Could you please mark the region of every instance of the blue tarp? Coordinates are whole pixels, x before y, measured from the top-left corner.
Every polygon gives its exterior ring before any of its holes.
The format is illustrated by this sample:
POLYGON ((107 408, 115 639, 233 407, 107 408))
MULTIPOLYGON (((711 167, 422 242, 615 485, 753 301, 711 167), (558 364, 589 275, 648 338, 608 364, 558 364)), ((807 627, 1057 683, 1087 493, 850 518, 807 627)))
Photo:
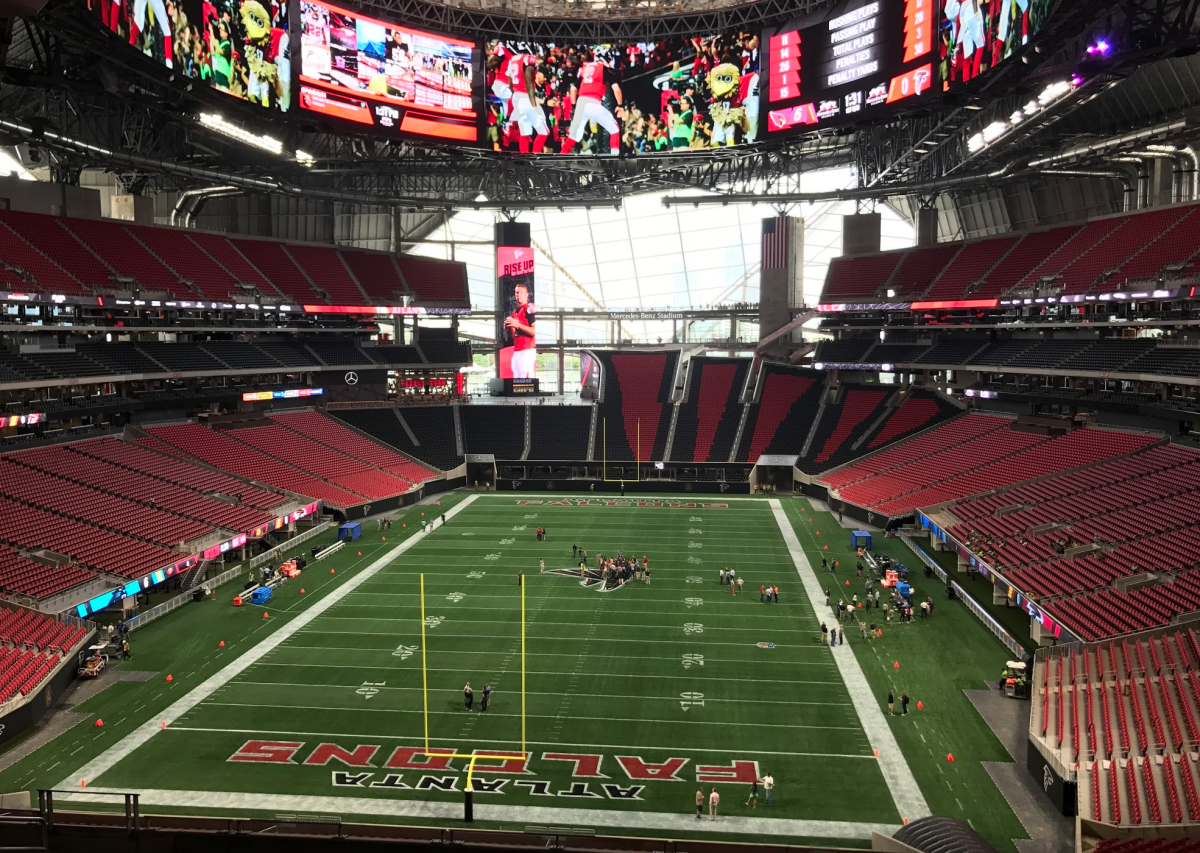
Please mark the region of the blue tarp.
POLYGON ((860 530, 852 531, 852 548, 856 549, 861 546, 867 550, 872 550, 872 538, 869 532, 860 530))
POLYGON ((356 522, 349 522, 339 526, 337 538, 339 542, 344 539, 352 541, 362 537, 362 528, 360 523, 356 522))

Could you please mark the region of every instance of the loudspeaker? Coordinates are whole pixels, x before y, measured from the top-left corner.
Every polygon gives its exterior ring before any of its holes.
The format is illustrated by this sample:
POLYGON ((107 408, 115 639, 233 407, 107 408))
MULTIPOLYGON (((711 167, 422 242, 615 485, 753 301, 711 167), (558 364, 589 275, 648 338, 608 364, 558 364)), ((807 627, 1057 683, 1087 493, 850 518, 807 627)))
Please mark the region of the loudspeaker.
POLYGON ((500 246, 526 247, 531 245, 531 228, 529 223, 517 222, 501 222, 495 224, 495 245, 500 246))

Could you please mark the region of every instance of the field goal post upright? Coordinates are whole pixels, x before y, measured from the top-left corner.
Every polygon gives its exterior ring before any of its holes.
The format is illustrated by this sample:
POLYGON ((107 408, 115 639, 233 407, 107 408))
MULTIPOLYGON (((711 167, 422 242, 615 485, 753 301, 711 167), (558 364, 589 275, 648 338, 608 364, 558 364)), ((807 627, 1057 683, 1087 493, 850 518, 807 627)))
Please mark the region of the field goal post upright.
MULTIPOLYGON (((467 779, 464 794, 464 822, 473 822, 473 776, 477 760, 509 761, 515 757, 511 754, 499 754, 479 753, 461 754, 452 752, 431 750, 429 742, 428 710, 428 684, 427 671, 424 573, 420 573, 420 604, 424 733, 425 745, 423 754, 425 758, 435 757, 451 759, 460 759, 468 761, 467 779)), ((526 715, 526 629, 525 587, 523 580, 520 584, 521 621, 520 628, 521 682, 521 747, 520 758, 528 761, 526 715)))
POLYGON ((631 479, 623 478, 609 478, 607 470, 607 417, 602 419, 602 447, 603 451, 602 462, 602 480, 606 482, 640 482, 641 461, 640 456, 640 417, 637 421, 637 434, 635 454, 635 477, 631 479))

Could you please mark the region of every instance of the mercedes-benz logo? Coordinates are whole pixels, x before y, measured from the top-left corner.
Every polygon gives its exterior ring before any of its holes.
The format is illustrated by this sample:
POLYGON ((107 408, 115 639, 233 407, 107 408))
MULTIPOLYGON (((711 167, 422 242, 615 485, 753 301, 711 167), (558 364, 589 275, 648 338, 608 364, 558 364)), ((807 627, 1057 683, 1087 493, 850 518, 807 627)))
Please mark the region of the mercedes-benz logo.
POLYGON ((344 378, 347 385, 356 385, 359 380, 358 374, 354 371, 350 371, 346 373, 344 378))

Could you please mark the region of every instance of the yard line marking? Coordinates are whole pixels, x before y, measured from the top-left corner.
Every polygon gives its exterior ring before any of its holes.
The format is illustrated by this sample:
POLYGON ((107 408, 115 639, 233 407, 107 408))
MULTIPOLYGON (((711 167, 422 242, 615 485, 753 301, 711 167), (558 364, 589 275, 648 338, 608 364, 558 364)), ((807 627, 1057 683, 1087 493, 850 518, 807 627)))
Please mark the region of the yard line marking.
MULTIPOLYGON (((809 628, 786 628, 773 626, 766 628, 759 626, 746 628, 734 627, 710 627, 706 625, 706 630, 719 631, 739 631, 761 635, 766 629, 774 632, 813 635, 813 630, 809 628)), ((357 616, 345 617, 326 615, 323 621, 352 621, 357 623, 372 622, 392 622, 410 625, 413 620, 409 618, 375 617, 365 617, 357 616)), ((666 629, 677 628, 678 624, 659 624, 606 622, 604 627, 623 628, 666 629)), ((454 617, 455 624, 510 624, 510 620, 467 620, 454 617)), ((577 621, 567 621, 558 622, 552 621, 544 624, 555 626, 578 625, 577 621)), ((588 639, 583 637, 578 639, 588 639)))
MULTIPOLYGON (((310 731, 204 727, 198 726, 176 726, 166 731, 226 734, 329 738, 369 738, 374 740, 423 742, 423 736, 406 736, 390 734, 332 732, 314 732, 310 731)), ((838 753, 832 752, 791 752, 771 750, 758 752, 752 749, 725 749, 704 747, 700 752, 742 755, 750 753, 774 757, 804 757, 875 760, 873 754, 838 753)), ((527 741, 527 743, 540 746, 619 750, 616 754, 627 754, 630 748, 628 744, 620 744, 565 742, 555 741, 527 741)), ((693 744, 686 746, 665 746, 643 745, 637 747, 645 751, 669 752, 673 754, 682 754, 686 750, 697 751, 693 744)), ((479 742, 481 746, 492 745, 520 745, 520 740, 487 739, 479 742)))
MULTIPOLYGON (((360 706, 328 706, 282 705, 261 702, 251 703, 207 702, 205 707, 277 708, 284 709, 387 714, 423 714, 423 709, 395 709, 360 706)), ((841 731, 860 732, 860 726, 835 726, 774 723, 771 727, 793 729, 828 731, 841 731)), ((678 725, 685 722, 691 725, 709 725, 729 727, 728 721, 709 721, 670 719, 659 719, 640 717, 636 720, 640 723, 660 723, 678 725)), ((440 711, 430 710, 430 716, 462 717, 462 711, 440 711)), ((612 723, 615 719, 611 716, 604 717, 572 716, 576 720, 586 720, 612 723)), ((550 714, 531 714, 527 713, 527 717, 542 719, 555 719, 550 714)), ((510 717, 519 719, 521 714, 489 713, 492 717, 510 717)))
MULTIPOLYGON (((623 679, 634 678, 659 680, 672 679, 691 681, 712 681, 735 684, 742 683, 762 685, 762 679, 750 679, 697 676, 685 671, 685 673, 668 675, 662 674, 646 675, 615 673, 588 673, 589 678, 618 678, 623 679)), ((295 667, 332 668, 340 670, 373 670, 396 671, 396 666, 364 666, 349 664, 342 665, 291 663, 259 663, 258 667, 272 667, 291 668, 295 667)), ((578 670, 567 671, 539 671, 526 669, 528 675, 571 675, 576 679, 579 674, 578 670)), ((830 685, 840 684, 840 681, 812 681, 789 679, 787 683, 830 685)), ((462 672, 461 668, 428 668, 427 672, 462 672)), ((277 684, 277 682, 258 682, 238 681, 232 683, 243 684, 277 684)), ((356 687, 359 685, 318 685, 308 684, 302 686, 323 686, 356 687)), ((530 691, 530 695, 558 695, 557 693, 549 694, 537 694, 530 691)), ((589 695, 617 696, 607 694, 580 694, 589 695)), ((812 702, 799 704, 832 704, 812 702)), ((777 704, 798 704, 796 703, 782 702, 777 704)), ((677 697, 665 697, 673 700, 677 697)), ((677 661, 676 657, 668 660, 677 661)))
MULTIPOLYGON (((419 630, 414 632, 394 632, 336 631, 304 628, 298 633, 316 633, 327 635, 405 637, 419 635, 419 630)), ((485 639, 511 639, 510 635, 456 634, 439 632, 438 638, 485 639)), ((583 637, 559 637, 539 636, 538 640, 552 640, 558 642, 588 642, 591 638, 583 637)), ((635 643, 645 646, 645 639, 614 638, 600 638, 604 644, 619 643, 635 643)), ((654 643, 658 648, 671 643, 692 644, 694 641, 681 635, 677 640, 655 640, 654 643)), ((719 645, 744 647, 751 644, 743 642, 705 641, 706 646, 719 645)), ((777 643, 775 648, 804 649, 813 649, 812 645, 790 645, 777 643)), ((812 630, 801 633, 813 634, 812 630)), ((682 627, 677 625, 668 627, 682 627)))
MULTIPOLYGON (((386 652, 389 656, 395 650, 393 646, 383 647, 346 647, 302 646, 291 642, 285 645, 286 650, 324 650, 342 652, 386 652)), ((811 666, 836 667, 833 661, 771 661, 772 667, 785 666, 811 666)), ((526 656, 531 657, 543 656, 576 658, 580 653, 564 652, 535 652, 527 651, 526 656)), ((705 663, 730 663, 743 665, 747 662, 743 658, 735 659, 714 658, 705 656, 705 663)), ((678 662, 678 656, 651 656, 639 655, 637 660, 656 660, 678 662)), ((476 654, 494 655, 494 651, 484 650, 460 650, 453 653, 457 655, 476 654)), ((776 649, 789 648, 820 653, 822 649, 809 646, 782 646, 777 645, 776 649)), ((589 658, 630 660, 629 655, 599 655, 591 654, 589 658)), ((443 669, 439 670, 431 668, 430 671, 452 671, 443 669)), ((752 679, 756 683, 762 683, 762 679, 752 679)), ((345 664, 340 663, 333 666, 341 667, 345 664)), ((305 664, 288 664, 296 666, 305 664)), ((395 667, 385 667, 391 670, 395 667)), ((452 635, 439 635, 443 637, 452 635)))
MULTIPOLYGON (((70 776, 66 777, 57 787, 69 790, 81 779, 95 779, 143 745, 162 730, 161 720, 171 724, 210 696, 216 691, 315 619, 364 582, 389 565, 417 543, 426 540, 411 536, 399 544, 314 604, 307 610, 286 622, 276 631, 245 652, 238 658, 175 701, 158 715, 139 726, 70 776)), ((448 519, 474 503, 475 496, 469 496, 446 512, 448 519)))
MULTIPOLYGON (((890 837, 898 825, 817 820, 740 817, 720 817, 717 821, 695 820, 692 815, 637 811, 481 804, 477 801, 474 807, 476 819, 508 824, 585 825, 612 828, 624 827, 660 833, 665 830, 762 836, 869 839, 873 831, 890 837)), ((214 793, 159 789, 150 789, 139 792, 139 802, 146 805, 177 806, 244 812, 249 810, 341 814, 355 814, 400 818, 405 817, 457 822, 462 816, 462 803, 351 797, 228 792, 214 793)), ((111 802, 111 798, 89 793, 77 793, 69 796, 75 802, 111 802)))
MULTIPOLYGON (((874 700, 862 669, 852 650, 842 652, 842 646, 833 655, 871 747, 879 751, 878 763, 885 781, 900 814, 910 819, 927 816, 931 813, 908 764, 879 706, 874 700)), ((798 574, 807 594, 814 614, 818 620, 823 619, 818 602, 823 601, 823 589, 806 557, 791 523, 778 499, 772 498, 768 501, 798 574)))

